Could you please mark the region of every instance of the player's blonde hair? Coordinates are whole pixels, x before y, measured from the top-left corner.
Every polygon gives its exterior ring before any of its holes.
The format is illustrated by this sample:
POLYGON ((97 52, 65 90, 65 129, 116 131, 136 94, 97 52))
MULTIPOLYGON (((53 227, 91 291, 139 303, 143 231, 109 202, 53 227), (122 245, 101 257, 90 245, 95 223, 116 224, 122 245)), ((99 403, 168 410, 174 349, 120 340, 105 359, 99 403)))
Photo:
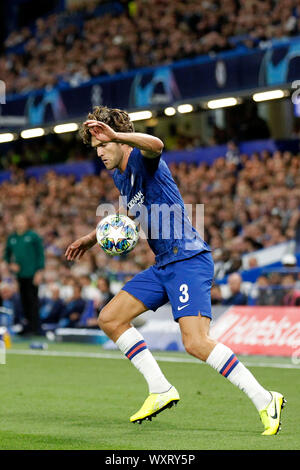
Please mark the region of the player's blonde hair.
MULTIPOLYGON (((97 106, 93 108, 93 111, 88 114, 87 119, 101 121, 108 125, 117 132, 134 132, 134 126, 130 119, 129 114, 125 111, 118 109, 109 108, 105 106, 97 106)), ((88 127, 83 124, 80 128, 79 132, 82 139, 84 143, 88 145, 91 144, 91 135, 88 127)))

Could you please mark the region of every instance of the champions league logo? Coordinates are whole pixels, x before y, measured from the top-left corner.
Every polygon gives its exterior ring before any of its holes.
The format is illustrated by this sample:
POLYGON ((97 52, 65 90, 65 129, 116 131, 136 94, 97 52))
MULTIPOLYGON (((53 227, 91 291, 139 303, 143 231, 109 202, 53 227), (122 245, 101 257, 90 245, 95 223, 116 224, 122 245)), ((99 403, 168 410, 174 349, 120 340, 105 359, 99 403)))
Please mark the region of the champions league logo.
POLYGON ((261 62, 259 73, 259 86, 272 86, 289 82, 289 75, 299 67, 300 53, 300 44, 296 42, 288 45, 283 50, 283 47, 271 48, 266 52, 261 62))
POLYGON ((58 121, 63 119, 67 116, 67 112, 60 93, 57 89, 53 88, 53 89, 44 91, 41 95, 37 94, 30 95, 27 101, 26 106, 26 113, 28 117, 28 120, 31 125, 39 125, 45 122, 53 121, 58 121))
POLYGON ((161 67, 151 72, 137 73, 132 83, 130 95, 130 106, 137 106, 141 107, 150 105, 161 104, 167 104, 180 98, 180 92, 173 73, 169 67, 161 67))

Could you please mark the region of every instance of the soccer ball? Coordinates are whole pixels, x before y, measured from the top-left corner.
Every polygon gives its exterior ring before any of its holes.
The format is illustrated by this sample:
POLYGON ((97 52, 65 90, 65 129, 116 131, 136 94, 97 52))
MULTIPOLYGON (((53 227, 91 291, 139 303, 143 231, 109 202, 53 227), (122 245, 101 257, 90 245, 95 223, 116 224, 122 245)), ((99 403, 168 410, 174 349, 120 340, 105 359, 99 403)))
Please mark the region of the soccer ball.
POLYGON ((96 229, 96 234, 97 240, 100 246, 107 254, 112 256, 126 254, 130 252, 137 244, 139 237, 138 227, 135 224, 130 218, 122 214, 110 214, 99 222, 96 229))

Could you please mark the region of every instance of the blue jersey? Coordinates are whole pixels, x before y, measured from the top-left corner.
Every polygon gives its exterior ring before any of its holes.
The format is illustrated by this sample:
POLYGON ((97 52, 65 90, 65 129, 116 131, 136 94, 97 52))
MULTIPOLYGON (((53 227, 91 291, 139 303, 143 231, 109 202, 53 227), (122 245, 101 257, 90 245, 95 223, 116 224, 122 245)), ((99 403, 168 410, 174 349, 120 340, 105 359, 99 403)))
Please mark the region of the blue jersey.
POLYGON ((143 231, 147 236, 147 242, 154 253, 157 267, 192 257, 201 252, 211 250, 207 243, 202 239, 191 223, 178 188, 165 161, 158 157, 153 159, 145 158, 139 149, 134 148, 130 154, 126 168, 122 174, 117 168, 113 174, 114 181, 122 196, 124 205, 140 224, 143 231))

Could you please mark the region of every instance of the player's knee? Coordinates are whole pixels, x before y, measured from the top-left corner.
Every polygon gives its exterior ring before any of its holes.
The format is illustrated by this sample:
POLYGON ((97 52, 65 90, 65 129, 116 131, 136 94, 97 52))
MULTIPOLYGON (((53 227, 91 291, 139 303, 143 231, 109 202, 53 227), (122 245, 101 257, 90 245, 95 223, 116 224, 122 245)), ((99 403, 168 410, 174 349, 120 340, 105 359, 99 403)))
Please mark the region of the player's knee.
POLYGON ((203 361, 206 361, 207 357, 206 349, 206 345, 205 338, 197 337, 183 337, 183 342, 186 352, 191 355, 203 361))
POLYGON ((110 308, 104 307, 100 312, 98 318, 98 325, 100 329, 110 336, 114 331, 118 328, 119 324, 118 320, 117 320, 110 308))

